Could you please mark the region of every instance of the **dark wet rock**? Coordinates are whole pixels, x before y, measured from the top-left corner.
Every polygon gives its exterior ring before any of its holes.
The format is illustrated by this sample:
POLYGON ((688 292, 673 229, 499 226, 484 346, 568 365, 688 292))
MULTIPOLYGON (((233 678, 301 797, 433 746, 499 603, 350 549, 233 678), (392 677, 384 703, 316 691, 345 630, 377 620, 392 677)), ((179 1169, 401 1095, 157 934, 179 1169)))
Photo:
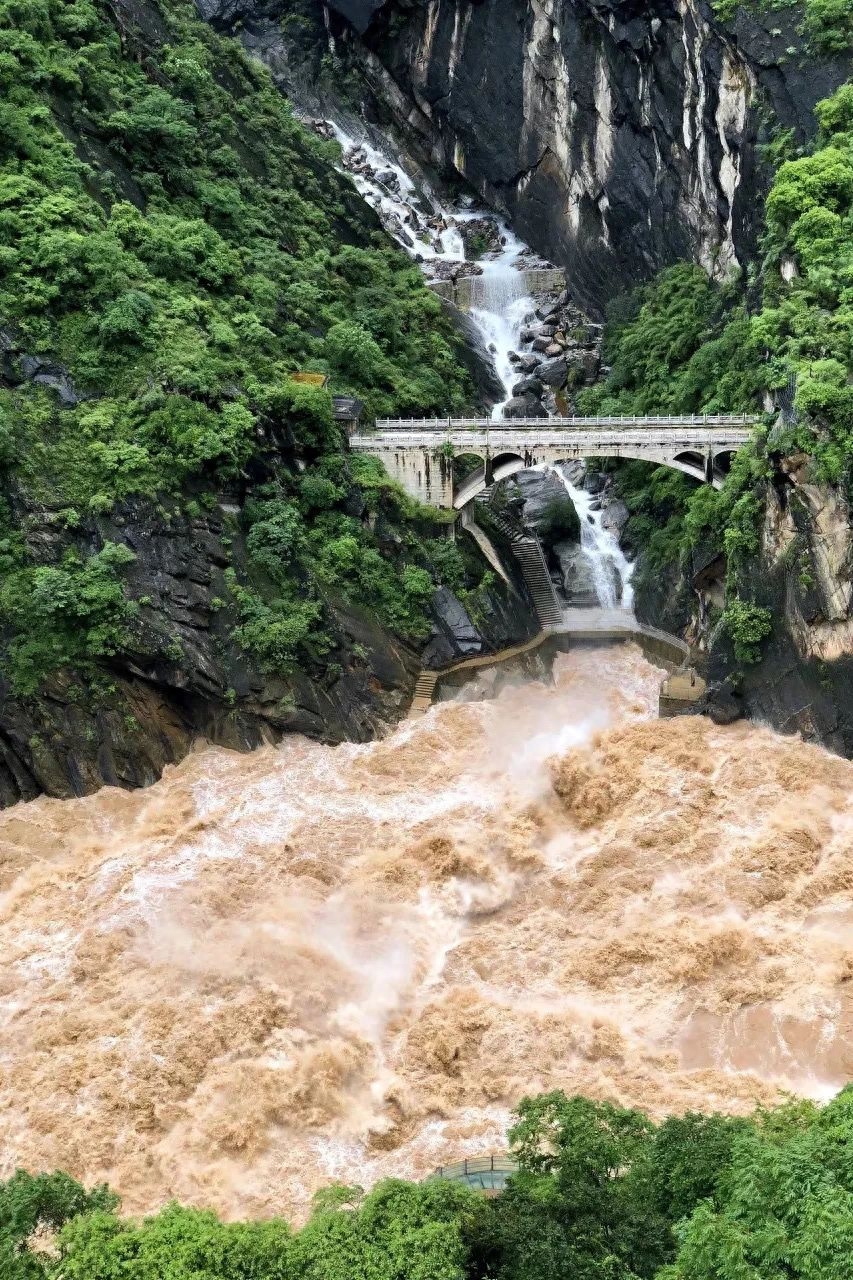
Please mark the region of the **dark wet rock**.
POLYGON ((630 513, 626 504, 621 499, 615 499, 605 504, 601 520, 602 527, 619 539, 627 522, 630 517, 630 513))
POLYGON ((493 256, 501 252, 503 245, 499 225, 494 218, 487 216, 457 221, 457 230, 462 240, 466 258, 474 260, 486 256, 493 256))
POLYGON ((697 711, 708 716, 716 724, 722 726, 731 724, 744 717, 744 707, 742 698, 736 694, 729 679, 710 685, 697 706, 697 711))
POLYGON ((530 417, 543 417, 547 416, 542 402, 534 396, 527 394, 527 395, 511 397, 503 407, 503 418, 508 419, 514 419, 530 417))
POLYGON ((537 367, 536 376, 544 383, 555 388, 559 388, 565 384, 568 368, 565 358, 561 355, 544 361, 537 367))
POLYGON ((466 657, 480 652, 483 647, 482 638, 462 604, 447 587, 438 587, 433 595, 433 611, 436 621, 435 634, 423 653, 424 666, 442 666, 458 657, 466 657))
POLYGON ((538 400, 543 390, 543 383, 539 378, 533 375, 528 375, 515 384, 512 388, 512 397, 521 397, 529 394, 533 396, 538 400))
POLYGON ((73 408, 85 397, 77 390, 69 372, 64 366, 46 357, 32 354, 26 351, 12 327, 1 327, 0 332, 0 386, 17 386, 30 381, 37 385, 45 386, 56 393, 60 406, 64 408, 73 408))

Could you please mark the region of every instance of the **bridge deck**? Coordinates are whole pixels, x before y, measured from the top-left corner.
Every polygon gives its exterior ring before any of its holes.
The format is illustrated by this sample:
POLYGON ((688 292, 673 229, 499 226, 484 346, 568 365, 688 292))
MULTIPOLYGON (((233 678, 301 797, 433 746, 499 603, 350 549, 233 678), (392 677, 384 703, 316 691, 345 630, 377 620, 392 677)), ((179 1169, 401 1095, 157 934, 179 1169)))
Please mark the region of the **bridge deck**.
POLYGON ((593 429, 637 427, 644 429, 655 427, 690 427, 694 428, 715 427, 746 428, 764 421, 760 415, 739 414, 717 415, 622 416, 599 416, 533 417, 515 418, 496 421, 489 418, 422 418, 376 419, 376 431, 439 432, 445 434, 457 430, 511 431, 531 428, 556 430, 577 429, 593 429))
POLYGON ((555 419, 549 419, 537 429, 521 426, 509 430, 504 424, 492 429, 465 428, 410 430, 386 430, 353 434, 350 438, 350 446, 358 452, 385 449, 438 448, 447 443, 460 450, 490 447, 492 454, 503 451, 510 452, 538 447, 555 448, 569 444, 574 449, 600 445, 615 448, 631 446, 689 447, 693 446, 738 447, 749 439, 749 429, 745 427, 708 426, 700 428, 688 426, 622 429, 555 426, 555 419))

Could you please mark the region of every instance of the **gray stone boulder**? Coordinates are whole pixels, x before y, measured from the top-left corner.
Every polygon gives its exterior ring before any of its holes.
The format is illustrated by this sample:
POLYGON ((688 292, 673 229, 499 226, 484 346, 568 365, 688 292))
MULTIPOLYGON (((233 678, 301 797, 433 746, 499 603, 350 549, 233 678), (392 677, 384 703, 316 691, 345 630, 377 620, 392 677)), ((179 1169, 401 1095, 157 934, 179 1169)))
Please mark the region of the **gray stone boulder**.
POLYGON ((619 539, 630 516, 628 508, 622 500, 616 499, 605 506, 601 519, 602 527, 619 539))
POLYGON ((456 228, 463 242, 466 258, 474 260, 483 256, 500 253, 503 246, 503 240, 498 223, 494 218, 481 217, 457 222, 456 228))
POLYGON ((556 544, 553 549, 559 563, 562 575, 562 588, 569 605, 584 607, 595 607, 599 603, 590 559, 576 542, 564 541, 556 544))
POLYGON ((512 389, 512 393, 513 397, 529 395, 539 398, 543 390, 543 384, 540 379, 533 375, 527 375, 514 385, 512 389))
POLYGON ((568 368, 566 360, 563 355, 545 360, 537 367, 537 377, 544 383, 557 389, 565 384, 568 368))
POLYGON ((534 396, 528 394, 521 396, 514 396, 504 405, 503 414, 504 419, 513 419, 529 417, 547 417, 543 404, 534 396))
POLYGON ((555 500, 568 498, 565 488, 557 476, 550 470, 530 470, 518 471, 512 479, 524 503, 524 523, 536 527, 548 508, 555 500))

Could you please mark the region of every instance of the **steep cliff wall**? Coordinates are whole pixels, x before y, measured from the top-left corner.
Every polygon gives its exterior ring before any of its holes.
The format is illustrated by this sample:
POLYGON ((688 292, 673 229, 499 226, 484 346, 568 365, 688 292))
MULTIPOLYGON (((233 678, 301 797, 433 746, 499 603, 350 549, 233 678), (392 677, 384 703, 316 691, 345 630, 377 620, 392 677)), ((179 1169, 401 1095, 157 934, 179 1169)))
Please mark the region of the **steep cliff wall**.
POLYGON ((847 76, 844 59, 802 62, 796 7, 723 24, 703 0, 437 0, 405 4, 398 0, 331 0, 331 34, 342 57, 361 69, 387 119, 444 174, 459 174, 510 218, 515 229, 539 252, 567 268, 574 291, 593 309, 669 262, 688 257, 720 276, 747 259, 754 248, 762 182, 757 148, 767 121, 805 137, 813 131, 812 106, 847 76))
POLYGON ((847 756, 853 755, 853 537, 848 500, 840 489, 811 481, 807 459, 802 455, 783 459, 768 490, 759 553, 749 571, 748 586, 754 599, 772 611, 774 626, 758 664, 737 672, 726 637, 718 630, 709 632, 709 671, 718 691, 711 698, 725 705, 729 689, 733 687, 745 713, 785 732, 797 732, 847 756))

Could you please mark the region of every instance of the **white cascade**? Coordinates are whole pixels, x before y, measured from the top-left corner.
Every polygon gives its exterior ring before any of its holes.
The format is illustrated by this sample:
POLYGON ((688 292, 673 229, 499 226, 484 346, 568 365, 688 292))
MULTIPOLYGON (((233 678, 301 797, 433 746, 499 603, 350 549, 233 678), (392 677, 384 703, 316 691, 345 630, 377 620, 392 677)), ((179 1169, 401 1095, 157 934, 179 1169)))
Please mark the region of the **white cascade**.
POLYGON ((565 464, 556 464, 548 467, 563 485, 578 514, 581 532, 581 549, 590 566, 599 606, 610 613, 615 611, 633 616, 633 589, 631 583, 633 565, 626 557, 615 535, 603 526, 602 519, 604 513, 601 508, 595 509, 595 497, 583 488, 573 483, 568 474, 565 464))
POLYGON ((336 122, 329 122, 346 155, 359 148, 374 176, 345 169, 364 199, 376 210, 387 230, 408 253, 422 263, 427 276, 433 275, 437 262, 462 263, 466 256, 458 225, 484 216, 497 223, 502 241, 502 250, 477 262, 483 273, 465 278, 470 294, 469 316, 480 332, 486 350, 490 352, 505 395, 492 409, 492 420, 501 421, 503 408, 519 375, 508 357, 519 346, 519 331, 535 310, 536 302, 527 290, 524 270, 529 264, 529 248, 490 210, 478 208, 469 201, 453 207, 444 204, 424 182, 416 184, 403 168, 363 137, 356 138, 336 122), (439 222, 444 228, 437 231, 432 224, 439 222))

